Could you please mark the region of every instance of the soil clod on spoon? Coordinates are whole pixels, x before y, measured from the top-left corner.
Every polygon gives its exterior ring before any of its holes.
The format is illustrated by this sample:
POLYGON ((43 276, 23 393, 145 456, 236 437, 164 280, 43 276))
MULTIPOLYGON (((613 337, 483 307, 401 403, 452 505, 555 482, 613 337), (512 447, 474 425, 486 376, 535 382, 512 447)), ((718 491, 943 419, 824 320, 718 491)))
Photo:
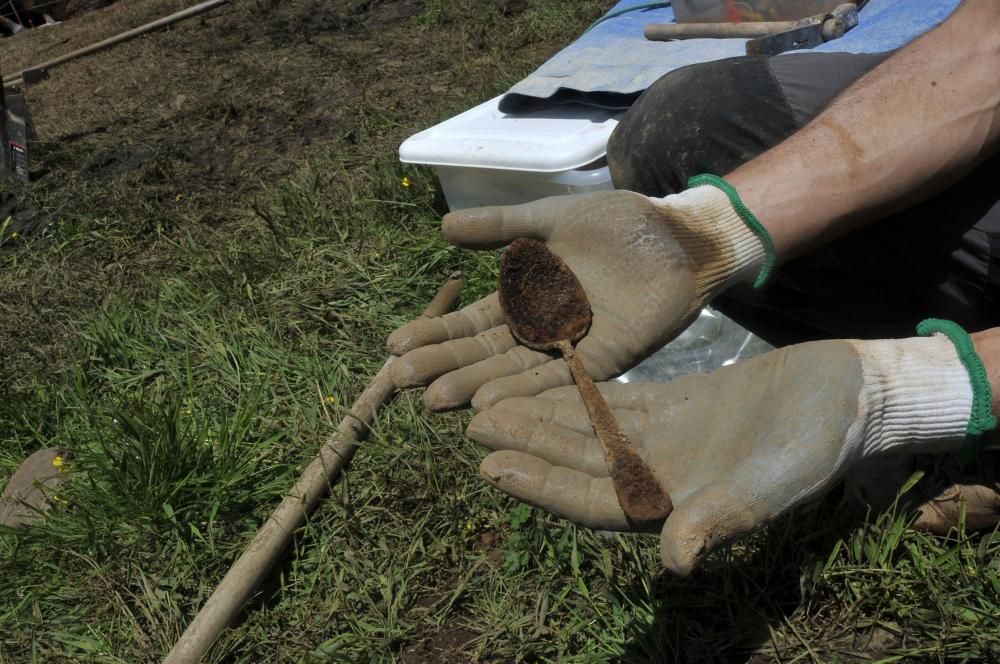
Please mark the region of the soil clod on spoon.
POLYGON ((573 345, 585 336, 591 326, 592 314, 588 299, 581 285, 569 267, 542 242, 529 239, 517 239, 504 252, 501 262, 499 293, 501 305, 513 336, 526 346, 539 351, 559 350, 569 366, 599 440, 620 503, 627 518, 637 525, 659 521, 665 518, 673 509, 669 495, 619 427, 612 412, 575 352, 573 345))

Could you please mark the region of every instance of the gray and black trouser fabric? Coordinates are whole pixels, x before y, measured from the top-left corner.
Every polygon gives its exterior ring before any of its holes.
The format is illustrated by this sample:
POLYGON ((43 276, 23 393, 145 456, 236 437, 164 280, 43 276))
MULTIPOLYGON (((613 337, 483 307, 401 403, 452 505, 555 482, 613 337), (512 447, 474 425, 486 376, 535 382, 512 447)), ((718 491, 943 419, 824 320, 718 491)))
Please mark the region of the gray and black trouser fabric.
MULTIPOLYGON (((1000 155, 995 155, 948 189, 917 206, 874 223, 781 265, 761 291, 738 286, 717 299, 713 305, 776 346, 820 338, 883 338, 913 336, 916 323, 927 317, 951 318, 971 331, 1000 325, 1000 155)), ((787 137, 807 122, 847 86, 889 56, 807 52, 773 57, 741 57, 686 67, 663 76, 640 97, 624 117, 609 141, 608 160, 615 187, 660 197, 683 190, 689 177, 701 173, 724 175, 787 137)))

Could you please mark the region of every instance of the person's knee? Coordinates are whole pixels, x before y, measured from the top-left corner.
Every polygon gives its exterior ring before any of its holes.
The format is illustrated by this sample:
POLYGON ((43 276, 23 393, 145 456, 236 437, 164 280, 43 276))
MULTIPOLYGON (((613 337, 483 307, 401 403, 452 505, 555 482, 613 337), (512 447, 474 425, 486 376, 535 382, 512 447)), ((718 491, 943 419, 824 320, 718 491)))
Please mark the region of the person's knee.
POLYGON ((647 171, 646 156, 638 154, 642 145, 633 140, 632 116, 628 111, 613 131, 609 139, 607 149, 607 161, 613 185, 616 189, 635 191, 649 195, 656 195, 652 192, 643 191, 644 187, 637 178, 637 174, 641 174, 647 171))
POLYGON ((653 196, 662 196, 679 191, 677 183, 682 174, 670 171, 682 162, 676 157, 687 150, 691 138, 684 130, 686 123, 677 123, 675 111, 677 95, 685 94, 683 88, 689 84, 689 77, 684 75, 684 70, 677 70, 661 77, 644 92, 624 115, 610 136, 607 149, 608 165, 614 187, 653 196))
POLYGON ((653 196, 662 196, 683 190, 690 176, 705 172, 724 174, 783 138, 795 128, 791 113, 770 72, 765 57, 740 57, 693 65, 672 71, 654 82, 627 111, 609 139, 607 159, 614 186, 653 196))
POLYGON ((710 148, 706 143, 711 139, 703 134, 707 115, 717 113, 719 103, 729 103, 725 90, 711 84, 728 75, 721 70, 732 67, 730 60, 693 65, 672 71, 658 79, 646 90, 626 113, 610 137, 608 148, 608 163, 615 188, 628 189, 652 196, 663 196, 685 189, 693 156, 702 154, 710 148))

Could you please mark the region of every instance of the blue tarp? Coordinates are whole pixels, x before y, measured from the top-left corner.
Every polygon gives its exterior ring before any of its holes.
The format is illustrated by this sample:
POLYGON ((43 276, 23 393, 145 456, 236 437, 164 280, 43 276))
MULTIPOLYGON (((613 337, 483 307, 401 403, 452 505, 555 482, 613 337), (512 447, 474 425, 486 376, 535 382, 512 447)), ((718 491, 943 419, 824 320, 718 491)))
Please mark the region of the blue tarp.
MULTIPOLYGON (((534 73, 511 88, 501 102, 501 111, 515 112, 555 103, 580 102, 602 107, 625 108, 646 88, 663 74, 686 65, 745 54, 745 39, 704 39, 663 42, 647 41, 642 34, 647 23, 674 22, 673 8, 631 10, 599 23, 540 67, 534 73)), ((859 25, 840 38, 811 50, 824 52, 876 53, 889 51, 904 45, 941 22, 955 9, 961 0, 871 0, 861 12, 859 25)), ((649 0, 622 0, 607 15, 642 4, 649 4, 649 0)), ((779 57, 794 57, 798 51, 784 54, 779 57)))

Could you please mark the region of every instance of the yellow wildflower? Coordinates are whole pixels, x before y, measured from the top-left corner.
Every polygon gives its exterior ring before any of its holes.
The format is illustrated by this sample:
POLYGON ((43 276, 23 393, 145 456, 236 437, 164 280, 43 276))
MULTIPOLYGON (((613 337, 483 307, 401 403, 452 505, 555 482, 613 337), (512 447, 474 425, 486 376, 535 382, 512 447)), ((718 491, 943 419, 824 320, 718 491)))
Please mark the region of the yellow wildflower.
POLYGON ((53 466, 60 469, 63 467, 65 462, 63 457, 60 455, 58 455, 53 458, 52 463, 53 466))
POLYGON ((405 175, 402 179, 401 183, 404 188, 409 188, 410 184, 411 184, 409 178, 405 175))
POLYGON ((324 400, 328 405, 332 405, 336 403, 336 397, 332 395, 327 395, 324 400))

